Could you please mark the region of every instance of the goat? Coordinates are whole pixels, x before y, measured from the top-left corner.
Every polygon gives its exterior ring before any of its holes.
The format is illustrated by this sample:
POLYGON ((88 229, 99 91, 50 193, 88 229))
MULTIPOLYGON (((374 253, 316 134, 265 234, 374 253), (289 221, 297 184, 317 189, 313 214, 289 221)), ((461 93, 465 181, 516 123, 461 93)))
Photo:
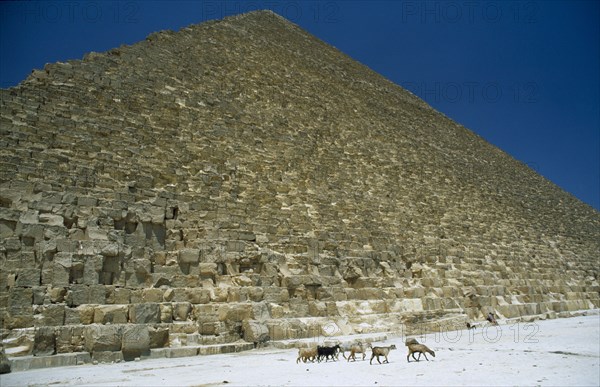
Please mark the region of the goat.
POLYGON ((360 342, 355 342, 357 343, 344 343, 340 344, 340 351, 338 351, 342 353, 344 359, 346 359, 345 353, 346 351, 350 351, 353 345, 360 344, 360 342))
POLYGON ((380 355, 385 357, 384 363, 389 363, 388 359, 387 357, 390 351, 391 350, 396 349, 396 346, 392 344, 391 346, 385 347, 372 347, 372 356, 370 360, 370 364, 372 364, 372 362, 373 358, 377 357, 377 361, 381 364, 382 364, 380 360, 379 359, 380 355))
POLYGON ((356 344, 350 347, 350 354, 346 360, 350 361, 351 357, 354 362, 356 360, 355 355, 357 353, 362 353, 362 360, 364 360, 366 355, 366 352, 367 348, 371 348, 373 346, 369 343, 363 344, 359 342, 359 343, 356 344))
POLYGON ((317 359, 319 363, 324 357, 325 359, 326 363, 330 356, 333 361, 337 360, 336 359, 336 356, 340 348, 339 344, 336 345, 332 347, 326 347, 318 346, 317 349, 317 359))
POLYGON ((308 361, 314 362, 318 355, 317 348, 312 347, 314 348, 300 348, 298 353, 297 364, 301 360, 305 363, 308 361))
POLYGON ((418 342, 412 342, 407 344, 409 352, 408 351, 407 358, 407 362, 410 362, 410 355, 412 355, 413 359, 418 362, 419 361, 422 353, 424 355, 426 360, 429 361, 426 355, 426 353, 428 353, 435 357, 435 352, 427 347, 427 346, 423 344, 419 344, 418 342), (415 357, 415 353, 419 354, 418 358, 415 357))
POLYGON ((491 312, 489 312, 487 317, 486 320, 492 325, 497 326, 498 324, 497 319, 496 321, 495 315, 491 312))

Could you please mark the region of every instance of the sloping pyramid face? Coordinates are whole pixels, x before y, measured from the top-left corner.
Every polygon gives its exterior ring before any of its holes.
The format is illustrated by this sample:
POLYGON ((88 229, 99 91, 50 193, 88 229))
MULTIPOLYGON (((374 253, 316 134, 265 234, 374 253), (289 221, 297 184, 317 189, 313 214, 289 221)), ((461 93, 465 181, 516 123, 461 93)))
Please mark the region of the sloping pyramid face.
POLYGON ((7 353, 38 355, 85 351, 102 360, 110 353, 129 358, 178 343, 201 352, 202 344, 226 344, 242 338, 249 342, 327 335, 439 328, 462 328, 465 321, 482 319, 490 310, 504 319, 540 315, 550 317, 599 306, 600 215, 514 159, 436 111, 421 100, 271 12, 256 12, 170 32, 155 33, 136 45, 88 55, 82 60, 47 65, 15 88, 1 91, 1 161, 0 256, 2 260, 0 321, 7 353))

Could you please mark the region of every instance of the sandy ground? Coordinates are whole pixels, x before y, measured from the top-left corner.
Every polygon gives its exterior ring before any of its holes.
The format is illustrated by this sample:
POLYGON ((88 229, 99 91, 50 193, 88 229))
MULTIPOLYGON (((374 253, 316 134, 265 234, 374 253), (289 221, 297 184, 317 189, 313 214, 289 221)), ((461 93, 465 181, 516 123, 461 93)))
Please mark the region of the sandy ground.
POLYGON ((419 341, 429 346, 437 355, 429 361, 406 362, 407 349, 404 344, 405 337, 397 337, 378 344, 386 345, 395 344, 398 348, 390 353, 389 364, 369 364, 370 351, 365 361, 348 362, 340 357, 340 361, 316 363, 296 363, 297 351, 268 348, 232 354, 170 359, 154 359, 134 362, 42 369, 0 375, 0 386, 224 386, 479 386, 600 386, 600 314, 587 316, 523 323, 503 323, 498 327, 481 327, 473 331, 447 331, 418 337, 419 341))

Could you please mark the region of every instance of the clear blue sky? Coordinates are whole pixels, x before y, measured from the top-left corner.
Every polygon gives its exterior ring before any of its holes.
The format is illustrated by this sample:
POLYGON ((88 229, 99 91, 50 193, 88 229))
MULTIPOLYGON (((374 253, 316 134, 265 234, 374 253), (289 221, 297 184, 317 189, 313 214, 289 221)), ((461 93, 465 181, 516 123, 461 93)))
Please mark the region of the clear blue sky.
POLYGON ((398 84, 412 91, 442 113, 469 128, 585 202, 600 210, 600 3, 593 1, 329 1, 289 1, 285 0, 227 1, 88 1, 0 2, 0 87, 5 88, 17 85, 33 68, 42 68, 45 63, 81 58, 89 51, 101 52, 125 44, 133 44, 155 31, 166 29, 178 30, 184 26, 256 9, 271 9, 398 84))

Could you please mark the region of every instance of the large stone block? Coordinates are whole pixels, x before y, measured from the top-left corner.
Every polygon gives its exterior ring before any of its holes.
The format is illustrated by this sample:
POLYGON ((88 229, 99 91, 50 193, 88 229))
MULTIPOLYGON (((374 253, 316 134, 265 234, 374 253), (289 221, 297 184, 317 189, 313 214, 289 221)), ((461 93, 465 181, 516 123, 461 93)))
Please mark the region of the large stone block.
POLYGON ((40 285, 41 277, 41 270, 37 268, 25 268, 17 271, 16 286, 23 287, 32 287, 40 285))
POLYGON ((233 304, 224 305, 220 307, 218 312, 220 321, 235 322, 239 322, 250 319, 253 319, 253 304, 237 304, 235 303, 233 304))
POLYGON ((65 324, 69 325, 88 324, 92 324, 94 319, 95 309, 95 305, 81 305, 75 308, 65 308, 65 324))
POLYGON ((0 374, 4 374, 12 372, 11 371, 11 365, 5 353, 4 347, 0 347, 0 374))
POLYGON ((101 324, 105 324, 109 323, 114 324, 126 324, 128 321, 128 317, 129 305, 101 305, 95 307, 94 312, 94 323, 101 324))
POLYGON ((69 353, 80 352, 84 350, 84 326, 65 326, 63 327, 57 328, 56 339, 56 353, 69 353))
POLYGON ((190 317, 190 313, 192 309, 190 303, 188 302, 175 302, 177 303, 173 303, 173 319, 176 321, 185 321, 190 317))
POLYGON ((245 320, 242 324, 243 339, 249 342, 261 343, 267 341, 267 336, 270 341, 269 332, 267 323, 263 321, 264 322, 253 320, 245 320))
POLYGON ((143 303, 141 304, 134 304, 130 305, 129 310, 129 317, 131 322, 136 324, 161 323, 161 317, 160 304, 156 303, 143 303))
POLYGON ((56 333, 54 327, 40 327, 35 330, 35 335, 33 351, 33 356, 47 356, 52 355, 56 353, 56 333))
POLYGON ((179 261, 180 263, 189 264, 196 264, 199 262, 200 256, 200 250, 198 249, 192 249, 186 248, 188 249, 183 249, 179 251, 179 261))
POLYGON ((9 289, 9 309, 14 312, 26 309, 31 311, 31 307, 33 302, 33 289, 29 288, 14 287, 14 288, 9 289))
POLYGON ((162 348, 168 345, 169 337, 169 329, 161 327, 148 327, 149 339, 149 348, 162 348))
POLYGON ((89 352, 116 351, 120 351, 122 343, 122 325, 101 325, 93 324, 95 325, 86 326, 84 330, 85 346, 85 350, 89 352))
POLYGON ((174 315, 173 311, 173 307, 171 303, 164 303, 160 304, 160 322, 163 323, 170 323, 173 321, 174 315))
POLYGON ((34 310, 34 324, 39 327, 46 326, 60 326, 64 325, 65 319, 65 305, 57 304, 50 304, 46 305, 36 306, 34 310))
POLYGON ((123 327, 122 334, 122 343, 121 350, 125 360, 132 360, 143 355, 149 355, 150 349, 150 337, 148 327, 144 325, 127 325, 123 327))

